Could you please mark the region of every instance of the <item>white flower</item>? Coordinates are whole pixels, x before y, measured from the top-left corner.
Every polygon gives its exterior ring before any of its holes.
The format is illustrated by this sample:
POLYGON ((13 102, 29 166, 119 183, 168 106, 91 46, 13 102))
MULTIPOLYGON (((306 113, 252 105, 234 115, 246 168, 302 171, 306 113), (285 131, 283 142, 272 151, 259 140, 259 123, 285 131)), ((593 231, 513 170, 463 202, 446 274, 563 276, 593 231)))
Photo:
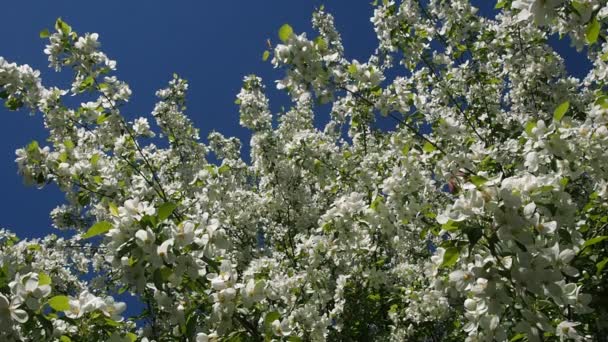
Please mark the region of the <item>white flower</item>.
POLYGON ((1 294, 0 295, 0 327, 5 323, 9 323, 11 319, 19 323, 25 323, 28 319, 28 315, 26 311, 18 308, 23 302, 22 298, 18 296, 14 296, 9 302, 8 298, 1 294))
POLYGON ((273 321, 271 325, 273 331, 276 335, 281 336, 289 336, 291 333, 291 329, 287 320, 288 319, 284 319, 281 321, 277 319, 277 320, 273 321))
POLYGON ((188 222, 181 223, 175 228, 173 229, 172 233, 175 243, 180 246, 184 246, 188 245, 194 241, 194 236, 195 224, 190 221, 186 221, 188 222))
POLYGON ((51 287, 47 284, 39 285, 39 277, 37 273, 29 273, 22 276, 17 275, 14 281, 9 284, 14 295, 22 298, 30 309, 36 310, 41 306, 40 300, 45 297, 49 296, 51 292, 51 287))
POLYGON ((196 342, 208 342, 209 340, 209 338, 207 334, 203 333, 198 333, 196 336, 196 342))
POLYGON ((565 0, 517 0, 512 3, 512 8, 521 10, 516 17, 519 22, 526 21, 533 19, 537 24, 542 25, 547 24, 549 20, 553 17, 554 8, 563 2, 565 0))
POLYGON ((556 330, 556 334, 560 339, 560 341, 569 340, 571 339, 577 341, 582 341, 584 336, 579 335, 574 327, 575 327, 581 324, 577 322, 562 321, 557 325, 556 330))
POLYGON ((150 247, 154 245, 155 237, 155 235, 149 227, 145 230, 141 229, 136 232, 135 235, 135 240, 138 245, 142 247, 150 247))
POLYGON ((166 263, 171 263, 175 260, 175 256, 172 252, 172 248, 174 244, 174 240, 172 239, 166 239, 161 245, 157 247, 157 252, 158 256, 162 258, 166 263))

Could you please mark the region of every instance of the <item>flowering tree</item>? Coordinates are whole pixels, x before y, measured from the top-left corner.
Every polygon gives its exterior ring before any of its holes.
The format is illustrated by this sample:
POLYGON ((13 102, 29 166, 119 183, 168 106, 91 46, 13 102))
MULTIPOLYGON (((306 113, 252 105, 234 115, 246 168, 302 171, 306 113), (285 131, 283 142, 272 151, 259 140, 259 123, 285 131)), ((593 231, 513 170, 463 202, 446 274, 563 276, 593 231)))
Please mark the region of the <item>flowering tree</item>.
POLYGON ((43 86, 37 71, 0 59, 0 95, 8 108, 41 112, 50 135, 47 147, 34 142, 16 152, 19 171, 27 182, 40 187, 53 182, 66 194, 66 203, 51 212, 55 227, 72 231, 72 237, 21 240, 6 230, 0 231, 0 340, 117 341, 305 341, 330 340, 461 341, 538 341, 602 339, 608 334, 608 230, 608 95, 605 91, 608 71, 608 6, 605 0, 502 0, 495 5, 500 11, 495 18, 480 17, 467 0, 375 2, 372 20, 380 44, 366 63, 346 59, 332 16, 322 8, 314 12, 312 23, 319 35, 312 39, 284 25, 279 31, 280 44, 263 56, 286 73, 276 84, 291 96, 293 106, 273 119, 260 77, 247 76, 238 97, 241 124, 252 131, 250 163, 242 160, 239 140, 212 133, 205 145, 184 112, 187 82, 176 75, 157 95, 159 99, 152 114, 158 128, 153 131, 146 117, 127 122, 120 110, 131 94, 129 86, 112 75, 117 64, 100 51, 97 33, 78 35, 68 24, 58 19, 54 32, 42 31, 50 66, 58 71, 67 68, 74 73, 71 90, 43 86), (567 37, 594 65, 583 81, 568 75, 562 58, 546 42, 552 33, 567 37), (111 297, 127 290, 147 306, 141 317, 123 318, 124 305, 111 297), (331 101, 330 122, 322 128, 312 125, 316 108, 331 101), (89 101, 71 109, 61 99, 84 94, 89 101), (394 130, 379 130, 376 121, 395 120, 394 130), (166 149, 154 145, 158 138, 169 140, 166 149), (216 165, 207 161, 210 152, 220 161, 216 165), (86 282, 82 276, 91 271, 96 276, 86 282))

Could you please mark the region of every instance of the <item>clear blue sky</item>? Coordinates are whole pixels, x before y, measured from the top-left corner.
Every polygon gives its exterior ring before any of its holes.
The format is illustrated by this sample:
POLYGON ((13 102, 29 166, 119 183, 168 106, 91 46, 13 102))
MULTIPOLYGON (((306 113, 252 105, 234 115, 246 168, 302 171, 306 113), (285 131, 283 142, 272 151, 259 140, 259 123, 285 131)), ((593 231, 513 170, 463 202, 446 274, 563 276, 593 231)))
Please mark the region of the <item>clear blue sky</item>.
MULTIPOLYGON (((10 1, 3 5, 3 19, 0 23, 0 56, 21 64, 28 64, 41 71, 45 85, 60 85, 68 89, 69 72, 58 74, 47 67, 48 63, 43 52, 45 41, 37 37, 42 28, 52 28, 56 17, 63 17, 78 33, 99 32, 103 51, 118 62, 118 77, 129 83, 133 91, 133 97, 125 112, 128 117, 149 115, 155 101, 154 92, 165 85, 174 72, 189 80, 188 113, 205 137, 213 129, 227 136, 238 136, 247 146, 250 136, 238 123, 238 110, 234 101, 244 75, 255 73, 263 78, 269 90, 272 106, 276 109, 285 104, 286 96, 275 92, 273 81, 282 75, 261 59, 268 37, 276 44, 278 27, 289 22, 297 33, 304 31, 312 33, 310 20, 313 9, 324 3, 328 11, 334 14, 337 27, 342 34, 348 58, 365 60, 373 50, 376 39, 369 18, 373 12, 369 0, 311 1, 307 0, 277 1, 149 1, 145 2, 108 0, 102 2, 57 0, 50 2, 10 1)), ((1 107, 2 123, 0 127, 0 185, 2 190, 0 226, 14 230, 21 237, 37 237, 52 231, 48 212, 63 201, 63 195, 52 185, 42 190, 24 186, 21 178, 17 174, 14 151, 35 139, 43 144, 46 136, 40 115, 31 116, 23 112, 10 112, 1 107)), ((558 51, 575 57, 568 58, 569 69, 579 76, 583 74, 584 68, 565 41, 556 44, 558 51)), ((492 14, 493 0, 473 1, 482 6, 482 13, 492 14)))

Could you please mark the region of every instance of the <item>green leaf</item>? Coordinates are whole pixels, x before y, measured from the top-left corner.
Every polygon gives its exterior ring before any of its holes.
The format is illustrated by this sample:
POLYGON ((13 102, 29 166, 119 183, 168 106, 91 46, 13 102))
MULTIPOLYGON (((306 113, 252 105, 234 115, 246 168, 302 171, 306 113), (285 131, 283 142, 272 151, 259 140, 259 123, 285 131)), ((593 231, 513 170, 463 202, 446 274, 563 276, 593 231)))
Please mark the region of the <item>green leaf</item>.
POLYGON ((5 107, 9 109, 10 110, 16 110, 22 107, 23 106, 23 102, 20 98, 12 97, 5 102, 5 107))
POLYGON ((532 135, 532 131, 535 127, 536 129, 537 123, 535 122, 528 122, 525 126, 525 130, 528 135, 532 135))
POLYGON ((270 55, 270 52, 267 50, 266 49, 263 53, 262 59, 263 61, 267 61, 270 55))
POLYGON ((137 335, 133 333, 129 332, 126 335, 126 336, 131 342, 135 342, 137 339, 137 335))
POLYGON ((43 39, 45 38, 48 38, 50 35, 50 33, 48 29, 43 29, 41 32, 40 30, 39 37, 43 39))
POLYGON ((593 45, 597 40, 599 36, 601 26, 600 24, 595 17, 594 17, 588 25, 587 27, 586 34, 586 38, 587 42, 589 45, 593 45))
POLYGON ((278 34, 281 41, 285 42, 290 38, 293 33, 293 31, 292 27, 288 24, 285 24, 280 27, 278 34))
POLYGON ((61 335, 59 340, 61 341, 59 342, 70 342, 72 341, 71 338, 65 335, 61 335))
POLYGON ((105 221, 102 221, 98 222, 88 229, 86 233, 82 236, 83 239, 87 239, 107 232, 112 228, 112 224, 109 222, 105 221))
POLYGON ((40 272, 38 275, 39 279, 38 283, 40 286, 43 285, 50 285, 52 281, 50 276, 46 275, 48 274, 42 273, 40 272))
POLYGON ((553 119, 558 122, 561 121, 567 111, 568 111, 569 107, 569 101, 565 101, 557 107, 554 111, 553 119))
POLYGON ((351 64, 349 65, 347 70, 350 75, 353 75, 357 73, 357 66, 355 64, 351 64))
POLYGON ((69 299, 67 296, 63 295, 59 295, 53 297, 48 300, 48 304, 56 311, 66 311, 70 310, 69 299))
POLYGON ((90 159, 90 163, 94 166, 96 166, 100 158, 100 155, 96 153, 92 155, 90 159))
POLYGON ((524 338, 525 338, 526 335, 522 333, 518 333, 517 335, 513 336, 510 340, 510 342, 513 342, 521 340, 524 338))
POLYGON ((599 236, 588 240, 583 244, 582 249, 586 249, 585 248, 601 242, 607 239, 608 239, 608 236, 599 236))
POLYGON ((159 222, 169 218, 176 208, 178 206, 174 203, 170 202, 164 202, 158 209, 158 218, 159 222))
POLYGON ((601 106, 604 109, 608 109, 608 96, 602 95, 604 96, 600 96, 595 100, 594 104, 601 106))
POLYGON ((328 45, 324 38, 320 36, 319 36, 315 38, 314 42, 317 47, 321 50, 323 50, 327 49, 328 45))
POLYGON ((437 149, 434 145, 427 141, 423 146, 422 150, 427 153, 430 153, 436 150, 437 149))
POLYGON ((41 246, 40 245, 36 243, 32 243, 27 246, 27 249, 31 251, 37 251, 41 250, 41 246))
POLYGON ((471 183, 473 183, 476 187, 480 187, 488 181, 485 177, 474 175, 470 178, 471 183))
POLYGON ((72 30, 71 26, 70 26, 60 18, 58 18, 56 22, 55 27, 57 31, 61 31, 64 35, 68 35, 72 30))
POLYGON ((505 0, 501 0, 503 1, 500 1, 496 4, 494 8, 497 9, 501 9, 505 6, 507 1, 505 0))
POLYGON ((79 91, 81 91, 81 92, 89 88, 94 84, 95 80, 95 78, 91 76, 89 76, 82 81, 79 86, 79 91))
POLYGON ((108 119, 109 115, 105 113, 98 115, 96 122, 99 126, 100 125, 108 119))
POLYGON ((37 153, 39 150, 39 145, 37 141, 35 140, 29 143, 27 147, 27 152, 31 154, 32 153, 37 153))
POLYGON ((449 247, 445 252, 441 266, 442 267, 450 267, 454 265, 455 265, 458 260, 460 252, 458 248, 454 247, 449 247))
POLYGON ((274 311, 267 313, 264 320, 264 324, 267 330, 269 330, 273 322, 280 319, 280 315, 278 312, 274 311))
POLYGON ((444 230, 449 232, 458 230, 459 229, 458 224, 457 222, 451 220, 447 220, 449 221, 441 226, 441 228, 444 230))
POLYGON ((108 205, 110 212, 113 216, 118 216, 119 214, 118 208, 115 203, 111 202, 109 202, 108 205))
POLYGON ((230 170, 231 169, 230 166, 225 164, 218 168, 218 173, 221 174, 222 174, 230 170))
POLYGON ((606 258, 605 258, 601 261, 596 264, 597 272, 596 274, 599 275, 605 267, 608 262, 608 257, 606 258))
POLYGON ((378 206, 384 202, 384 198, 381 196, 376 196, 372 202, 370 206, 371 209, 375 211, 378 207, 378 206))

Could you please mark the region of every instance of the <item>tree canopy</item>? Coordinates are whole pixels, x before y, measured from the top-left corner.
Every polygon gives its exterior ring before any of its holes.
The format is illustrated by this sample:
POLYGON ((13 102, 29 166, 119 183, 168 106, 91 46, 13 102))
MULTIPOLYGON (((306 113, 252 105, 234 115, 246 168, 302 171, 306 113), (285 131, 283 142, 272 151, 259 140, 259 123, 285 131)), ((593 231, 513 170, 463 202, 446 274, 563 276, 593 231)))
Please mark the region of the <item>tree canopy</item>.
POLYGON ((0 96, 8 109, 41 113, 50 138, 44 143, 35 141, 16 151, 18 170, 28 184, 41 187, 54 182, 65 194, 66 202, 50 213, 56 228, 70 232, 68 239, 53 235, 24 241, 8 230, 0 230, 0 340, 7 341, 422 341, 528 341, 600 340, 608 335, 608 185, 607 0, 500 0, 496 17, 484 17, 466 0, 374 1, 371 20, 378 38, 377 50, 364 62, 347 59, 332 16, 322 7, 313 12, 314 38, 277 24, 279 42, 261 56, 285 74, 275 85, 290 96, 291 106, 278 113, 271 112, 263 81, 255 75, 246 76, 237 98, 241 125, 252 131, 250 157, 243 157, 239 140, 214 132, 203 142, 185 113, 188 82, 176 74, 158 96, 152 115, 128 121, 122 113, 132 93, 128 85, 115 76, 116 63, 101 51, 98 33, 80 34, 59 18, 53 31, 40 31, 51 68, 73 74, 70 90, 44 85, 37 70, 0 59, 0 96), (569 40, 593 66, 584 80, 570 76, 548 40, 553 34, 569 40), (113 297, 128 291, 147 307, 139 317, 122 317, 126 305, 113 297), (325 108, 330 108, 326 125, 314 125, 325 108), (79 106, 68 105, 67 96, 83 99, 79 106), (390 129, 379 128, 380 120, 395 123, 390 129))

